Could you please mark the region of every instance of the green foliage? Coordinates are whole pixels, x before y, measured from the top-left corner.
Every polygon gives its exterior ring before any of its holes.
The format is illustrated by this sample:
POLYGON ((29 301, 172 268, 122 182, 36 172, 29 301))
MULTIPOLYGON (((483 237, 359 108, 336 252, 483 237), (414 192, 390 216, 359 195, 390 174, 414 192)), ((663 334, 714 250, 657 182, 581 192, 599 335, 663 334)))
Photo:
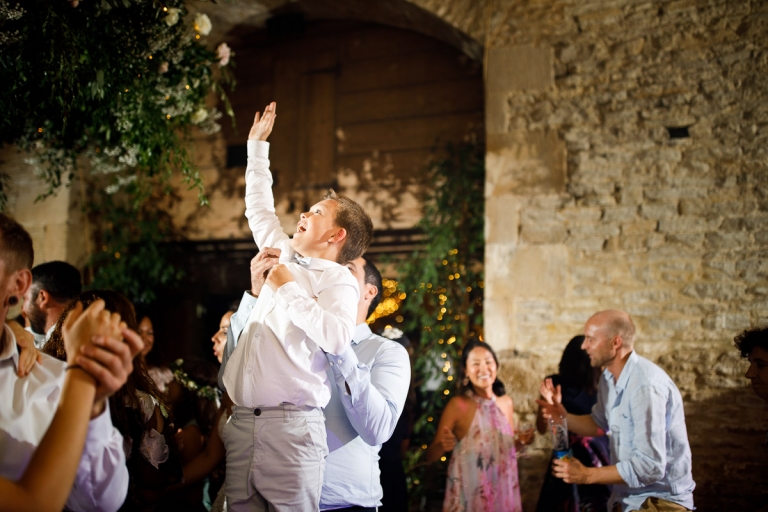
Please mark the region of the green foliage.
MULTIPOLYGON (((229 116, 233 115, 221 83, 234 83, 229 67, 221 66, 220 56, 203 45, 211 21, 200 13, 191 20, 183 0, 57 0, 26 0, 19 5, 12 0, 0 0, 0 110, 0 143, 12 143, 34 155, 27 160, 49 185, 46 197, 76 176, 86 185, 92 203, 87 213, 95 220, 96 238, 103 237, 111 253, 124 253, 127 247, 140 247, 139 253, 129 250, 127 258, 103 258, 100 250, 92 260, 98 284, 129 292, 128 278, 139 277, 139 287, 150 288, 169 280, 176 270, 155 268, 165 263, 158 245, 169 232, 147 204, 153 194, 170 192, 169 179, 178 174, 190 189, 196 188, 202 205, 206 203, 201 178, 186 149, 193 126, 208 134, 219 130, 220 111, 206 105, 208 97, 219 96, 229 116), (134 262, 132 254, 142 257, 134 262)), ((0 211, 4 208, 10 183, 0 172, 0 211)))
MULTIPOLYGON (((420 339, 416 346, 413 372, 418 378, 415 384, 419 390, 421 413, 414 423, 412 442, 414 449, 406 458, 406 470, 409 480, 411 498, 418 502, 428 490, 424 478, 426 466, 423 447, 431 442, 442 410, 459 386, 461 348, 469 337, 481 335, 482 319, 484 240, 484 148, 475 140, 447 146, 447 157, 432 162, 427 187, 432 190, 425 207, 425 214, 418 227, 425 235, 424 246, 399 266, 400 281, 398 288, 408 294, 401 308, 408 320, 404 326, 406 330, 420 330, 420 339)), ((440 470, 444 473, 447 463, 440 463, 440 470)))
POLYGON ((89 266, 93 271, 93 279, 90 285, 92 289, 112 289, 122 291, 135 305, 152 303, 156 297, 156 287, 175 285, 183 275, 182 271, 168 263, 171 258, 168 247, 162 243, 172 236, 171 221, 150 208, 137 212, 132 205, 112 205, 100 209, 109 216, 102 218, 105 229, 99 232, 97 243, 101 248, 94 253, 89 266), (130 217, 132 222, 125 222, 130 217))

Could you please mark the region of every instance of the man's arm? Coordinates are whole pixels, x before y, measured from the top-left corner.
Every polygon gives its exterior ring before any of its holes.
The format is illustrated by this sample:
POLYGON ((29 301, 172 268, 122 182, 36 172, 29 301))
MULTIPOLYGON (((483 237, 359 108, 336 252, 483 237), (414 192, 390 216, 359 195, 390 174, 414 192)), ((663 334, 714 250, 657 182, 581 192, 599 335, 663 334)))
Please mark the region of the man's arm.
POLYGON ((262 116, 257 111, 247 142, 247 158, 245 199, 246 209, 245 214, 258 248, 275 247, 289 238, 283 231, 279 220, 275 213, 274 200, 272 189, 273 180, 269 167, 269 144, 266 140, 271 132, 274 123, 276 105, 272 102, 265 110, 262 116))
POLYGON ((369 445, 373 446, 383 444, 391 437, 404 406, 410 382, 410 363, 408 355, 403 347, 390 341, 378 355, 370 368, 360 362, 351 346, 339 356, 326 354, 331 366, 341 403, 350 422, 362 439, 369 445))
POLYGON ((632 443, 631 457, 627 460, 619 460, 617 467, 618 471, 623 479, 630 488, 638 488, 652 484, 664 477, 667 463, 666 444, 666 408, 667 396, 664 389, 653 385, 646 385, 636 390, 631 396, 626 398, 629 402, 633 428, 632 432, 625 432, 619 433, 632 439, 619 439, 620 443, 632 443))
POLYGON ((576 459, 569 461, 565 461, 561 459, 555 459, 553 462, 553 476, 563 479, 566 483, 583 484, 593 484, 616 485, 626 484, 615 465, 602 467, 586 467, 576 459))

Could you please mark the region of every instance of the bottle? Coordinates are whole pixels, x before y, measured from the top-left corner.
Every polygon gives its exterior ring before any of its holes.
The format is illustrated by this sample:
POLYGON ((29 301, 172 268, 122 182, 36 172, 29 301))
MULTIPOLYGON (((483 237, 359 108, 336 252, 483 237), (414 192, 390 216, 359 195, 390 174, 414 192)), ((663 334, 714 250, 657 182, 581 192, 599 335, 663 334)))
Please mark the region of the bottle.
POLYGON ((555 458, 569 461, 573 459, 573 455, 569 445, 567 419, 565 416, 551 417, 549 421, 550 432, 552 437, 554 454, 555 458))

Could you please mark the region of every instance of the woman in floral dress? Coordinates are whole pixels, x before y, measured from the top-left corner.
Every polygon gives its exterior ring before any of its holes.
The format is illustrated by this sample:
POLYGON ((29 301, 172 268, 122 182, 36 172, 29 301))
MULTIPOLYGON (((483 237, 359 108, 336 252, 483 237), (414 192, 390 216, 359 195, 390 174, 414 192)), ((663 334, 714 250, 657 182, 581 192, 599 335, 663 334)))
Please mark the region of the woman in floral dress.
POLYGON ((449 466, 443 512, 461 511, 482 512, 488 511, 522 512, 513 425, 513 404, 511 398, 505 394, 504 386, 497 378, 498 360, 490 346, 478 340, 471 340, 464 348, 462 354, 462 367, 465 377, 462 383, 465 390, 462 396, 451 398, 442 414, 436 435, 427 452, 427 462, 437 461, 445 452, 453 451, 449 466))

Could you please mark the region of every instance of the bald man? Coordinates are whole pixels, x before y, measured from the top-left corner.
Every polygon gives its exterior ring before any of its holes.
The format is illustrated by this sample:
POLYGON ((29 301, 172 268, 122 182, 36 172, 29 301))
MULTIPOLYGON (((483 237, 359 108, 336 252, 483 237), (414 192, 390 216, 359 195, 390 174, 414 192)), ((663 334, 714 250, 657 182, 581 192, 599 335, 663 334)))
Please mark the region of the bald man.
POLYGON ((571 415, 560 403, 560 390, 552 388, 551 382, 545 382, 541 389, 544 400, 540 400, 545 416, 566 415, 570 431, 583 436, 597 436, 601 431, 609 431, 611 436, 611 467, 587 468, 577 460, 554 460, 553 474, 568 483, 614 485, 608 509, 612 511, 685 511, 693 509, 693 490, 695 486, 691 472, 691 454, 687 434, 681 394, 669 376, 660 367, 634 352, 635 326, 626 311, 609 310, 596 313, 587 321, 584 331, 585 339, 581 347, 589 356, 592 367, 605 367, 603 377, 599 383, 598 400, 590 415, 571 415))

